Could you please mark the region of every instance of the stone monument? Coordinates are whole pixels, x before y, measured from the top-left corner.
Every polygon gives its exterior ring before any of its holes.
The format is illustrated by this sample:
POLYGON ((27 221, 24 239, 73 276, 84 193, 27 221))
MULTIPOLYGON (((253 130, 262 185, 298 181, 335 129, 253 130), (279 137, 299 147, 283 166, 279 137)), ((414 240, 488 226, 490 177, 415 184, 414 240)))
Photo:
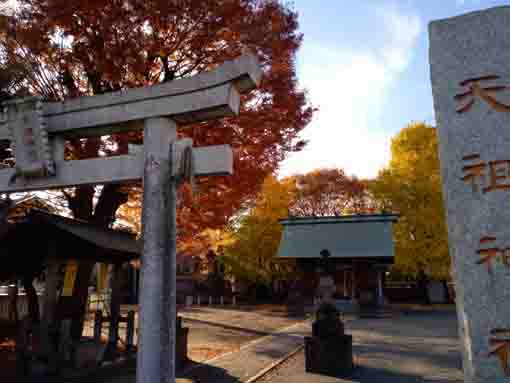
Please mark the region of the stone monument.
POLYGON ((338 376, 349 372, 353 367, 352 344, 352 336, 344 334, 344 326, 340 318, 340 314, 336 308, 332 297, 334 290, 334 281, 331 275, 331 264, 329 260, 330 253, 326 248, 320 252, 321 256, 321 265, 322 273, 319 285, 319 291, 322 301, 316 313, 316 320, 312 323, 312 337, 305 337, 305 368, 307 372, 338 376))
POLYGON ((312 337, 305 337, 305 368, 307 372, 338 376, 349 372, 353 367, 352 342, 352 336, 344 334, 344 326, 339 316, 339 312, 333 304, 329 302, 324 302, 320 306, 316 314, 316 319, 312 326, 312 337))
POLYGON ((510 7, 499 7, 430 23, 429 27, 431 76, 435 110, 438 127, 442 182, 447 218, 450 255, 452 259, 452 270, 456 291, 456 302, 463 356, 465 383, 510 382, 510 369, 508 363, 510 348, 510 233, 510 100, 510 7))
POLYGON ((319 285, 317 289, 317 294, 321 303, 326 302, 333 304, 333 295, 335 291, 335 282, 332 276, 332 265, 329 259, 331 255, 328 249, 323 249, 320 253, 321 257, 320 268, 322 272, 319 278, 319 285))

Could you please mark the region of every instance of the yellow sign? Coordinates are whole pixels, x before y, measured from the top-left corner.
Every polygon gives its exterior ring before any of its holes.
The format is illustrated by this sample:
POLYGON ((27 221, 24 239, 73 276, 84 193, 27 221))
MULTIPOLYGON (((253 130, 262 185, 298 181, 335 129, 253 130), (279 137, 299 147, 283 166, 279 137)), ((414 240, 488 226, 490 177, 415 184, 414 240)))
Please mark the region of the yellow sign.
POLYGON ((75 282, 78 269, 78 264, 76 261, 72 260, 67 263, 66 268, 64 279, 64 285, 63 287, 62 296, 72 296, 73 294, 74 284, 75 282))

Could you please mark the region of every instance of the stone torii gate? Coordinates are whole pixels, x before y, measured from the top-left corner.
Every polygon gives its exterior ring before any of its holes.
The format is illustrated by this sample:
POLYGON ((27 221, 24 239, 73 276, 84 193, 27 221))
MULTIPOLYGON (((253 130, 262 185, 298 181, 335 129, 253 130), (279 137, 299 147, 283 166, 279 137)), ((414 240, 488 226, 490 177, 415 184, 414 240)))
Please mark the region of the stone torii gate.
POLYGON ((0 192, 5 193, 61 188, 90 184, 116 183, 143 179, 143 249, 140 294, 139 328, 140 334, 137 359, 137 383, 175 382, 176 248, 176 187, 180 182, 193 180, 193 176, 222 175, 231 174, 233 170, 233 156, 230 146, 224 145, 194 148, 190 139, 177 140, 177 125, 202 121, 239 114, 240 94, 254 89, 260 81, 261 71, 258 61, 253 55, 246 55, 228 62, 214 70, 168 83, 89 97, 83 97, 60 103, 44 102, 36 97, 4 102, 0 122, 0 139, 10 139, 16 162, 15 167, 0 170, 0 192), (64 161, 65 138, 95 136, 142 129, 144 133, 144 153, 70 161, 64 161))

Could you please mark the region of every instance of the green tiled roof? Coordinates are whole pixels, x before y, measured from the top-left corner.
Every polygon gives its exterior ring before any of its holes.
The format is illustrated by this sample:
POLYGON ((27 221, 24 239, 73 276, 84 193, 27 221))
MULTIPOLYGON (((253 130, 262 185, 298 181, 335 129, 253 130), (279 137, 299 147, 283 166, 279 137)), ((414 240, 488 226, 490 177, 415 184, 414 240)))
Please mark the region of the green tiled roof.
POLYGON ((392 234, 392 224, 398 219, 398 215, 388 214, 380 214, 378 215, 361 215, 326 217, 305 217, 284 219, 279 221, 283 226, 283 231, 277 256, 281 258, 318 258, 321 250, 328 249, 332 258, 352 258, 393 257, 394 253, 392 234))

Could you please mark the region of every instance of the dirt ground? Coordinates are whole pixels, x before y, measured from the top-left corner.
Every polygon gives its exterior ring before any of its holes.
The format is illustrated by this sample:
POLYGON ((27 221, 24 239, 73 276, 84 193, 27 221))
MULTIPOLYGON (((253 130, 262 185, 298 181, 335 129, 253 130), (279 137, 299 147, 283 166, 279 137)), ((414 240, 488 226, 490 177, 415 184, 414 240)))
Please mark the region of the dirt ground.
MULTIPOLYGON (((267 335, 279 329, 296 323, 300 318, 288 318, 286 307, 281 305, 227 306, 214 306, 202 305, 179 309, 179 315, 183 317, 183 326, 190 328, 188 342, 188 356, 192 361, 200 362, 210 359, 223 353, 236 350, 243 344, 262 336, 267 335)), ((89 320, 85 323, 84 336, 93 337, 93 317, 89 314, 89 320)), ((120 334, 121 342, 125 337, 125 324, 120 324, 120 334)), ((136 310, 136 306, 125 306, 122 311, 136 310)), ((103 336, 107 336, 108 328, 106 323, 103 327, 103 336)), ((138 312, 135 316, 135 324, 138 320, 138 312)), ((137 334, 135 334, 135 345, 137 342, 137 334)))
POLYGON ((233 351, 246 343, 262 336, 268 335, 277 330, 295 324, 300 319, 288 318, 286 307, 275 305, 262 305, 258 306, 249 306, 237 308, 227 307, 210 307, 206 306, 189 308, 181 310, 179 314, 184 318, 183 325, 190 328, 189 344, 188 353, 191 360, 201 362, 226 352, 233 351))
POLYGON ((15 323, 4 320, 0 320, 0 381, 3 383, 15 382, 15 370, 16 366, 15 349, 15 344, 14 340, 16 331, 14 324, 15 323))
MULTIPOLYGON (((183 316, 183 326, 190 328, 188 342, 188 357, 194 362, 200 363, 226 353, 238 350, 242 345, 297 322, 300 318, 289 318, 285 307, 273 305, 235 307, 231 306, 195 306, 179 310, 179 315, 183 316)), ((15 330, 4 324, 0 324, 0 382, 5 383, 15 382, 15 358, 13 337, 8 335, 15 330)), ((93 337, 93 315, 91 314, 85 324, 84 337, 93 337)), ((125 324, 120 324, 120 337, 122 341, 125 337, 125 324)), ((108 327, 106 324, 103 328, 103 339, 107 340, 108 327)), ((135 334, 135 344, 138 339, 135 334)), ((135 316, 135 322, 139 319, 135 316)))

